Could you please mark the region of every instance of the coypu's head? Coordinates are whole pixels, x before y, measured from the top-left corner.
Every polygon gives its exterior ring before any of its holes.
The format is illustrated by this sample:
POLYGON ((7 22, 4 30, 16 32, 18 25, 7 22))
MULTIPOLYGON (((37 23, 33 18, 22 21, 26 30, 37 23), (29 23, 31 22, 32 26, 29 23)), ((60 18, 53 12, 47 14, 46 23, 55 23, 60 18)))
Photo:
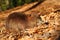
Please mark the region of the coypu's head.
POLYGON ((28 27, 28 23, 27 16, 25 14, 17 12, 11 14, 7 17, 6 24, 6 28, 10 31, 17 32, 21 32, 19 31, 23 30, 28 27))

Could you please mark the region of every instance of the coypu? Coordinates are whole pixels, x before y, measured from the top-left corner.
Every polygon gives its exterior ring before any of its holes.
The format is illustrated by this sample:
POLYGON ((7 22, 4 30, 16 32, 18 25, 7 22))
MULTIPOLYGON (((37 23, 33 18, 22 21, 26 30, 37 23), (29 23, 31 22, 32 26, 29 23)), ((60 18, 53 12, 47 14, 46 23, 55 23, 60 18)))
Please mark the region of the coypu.
POLYGON ((22 31, 25 31, 25 29, 30 28, 32 28, 35 24, 36 26, 36 20, 35 19, 37 18, 33 17, 35 16, 31 17, 25 14, 19 12, 15 12, 11 14, 7 17, 6 24, 6 29, 10 31, 10 32, 19 33, 22 31))
POLYGON ((10 31, 16 32, 16 33, 21 31, 22 30, 23 30, 29 27, 27 17, 25 14, 17 12, 15 12, 11 14, 7 17, 6 24, 6 28, 10 31))

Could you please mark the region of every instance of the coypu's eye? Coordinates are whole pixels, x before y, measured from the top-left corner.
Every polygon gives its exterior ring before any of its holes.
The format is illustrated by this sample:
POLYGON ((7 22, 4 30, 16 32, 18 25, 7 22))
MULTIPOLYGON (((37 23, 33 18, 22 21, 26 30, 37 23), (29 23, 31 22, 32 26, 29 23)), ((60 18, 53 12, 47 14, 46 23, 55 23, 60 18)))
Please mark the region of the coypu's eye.
POLYGON ((31 14, 28 16, 31 17, 31 14))

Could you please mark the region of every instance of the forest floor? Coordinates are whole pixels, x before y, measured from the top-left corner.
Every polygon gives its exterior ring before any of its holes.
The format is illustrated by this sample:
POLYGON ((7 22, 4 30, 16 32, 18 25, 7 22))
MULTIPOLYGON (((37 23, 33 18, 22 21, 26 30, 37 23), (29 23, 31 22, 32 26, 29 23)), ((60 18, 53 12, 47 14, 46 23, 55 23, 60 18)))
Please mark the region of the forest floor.
POLYGON ((28 4, 23 5, 9 10, 3 11, 5 12, 0 12, 0 40, 59 40, 57 38, 59 37, 60 33, 60 0, 46 0, 41 3, 36 2, 28 4), (37 24, 40 24, 36 27, 32 28, 27 31, 29 33, 27 34, 31 34, 33 35, 28 35, 30 36, 26 35, 22 37, 20 37, 16 39, 16 38, 15 34, 11 33, 7 33, 9 32, 5 30, 7 29, 4 27, 6 22, 6 18, 7 18, 9 14, 13 13, 14 12, 22 12, 26 14, 27 15, 32 14, 34 14, 32 15, 37 14, 37 17, 39 15, 43 21, 44 22, 39 22, 42 20, 39 20, 37 24), (43 24, 47 21, 50 23, 47 25, 43 24), (52 20, 51 17, 54 17, 52 20), (37 29, 37 33, 35 33, 36 31, 37 29), (43 28, 43 29, 42 30, 42 28, 43 28), (41 32, 42 31, 44 32, 41 32), (42 34, 43 34, 43 35, 42 36, 42 34))

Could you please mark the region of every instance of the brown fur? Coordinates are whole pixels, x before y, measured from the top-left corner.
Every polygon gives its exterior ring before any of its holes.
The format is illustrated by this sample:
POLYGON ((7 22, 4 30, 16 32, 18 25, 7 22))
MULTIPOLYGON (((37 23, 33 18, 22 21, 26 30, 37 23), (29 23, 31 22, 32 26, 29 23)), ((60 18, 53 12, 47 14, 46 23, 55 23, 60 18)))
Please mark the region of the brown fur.
POLYGON ((11 32, 16 33, 20 33, 22 29, 23 32, 25 29, 34 27, 36 24, 36 19, 33 13, 31 16, 29 16, 27 15, 22 13, 16 12, 11 14, 7 17, 6 25, 6 29, 7 29, 11 32))
POLYGON ((28 23, 27 16, 25 14, 17 12, 10 14, 7 18, 6 24, 6 28, 10 31, 16 32, 20 32, 20 31, 25 29, 28 28, 28 23))

